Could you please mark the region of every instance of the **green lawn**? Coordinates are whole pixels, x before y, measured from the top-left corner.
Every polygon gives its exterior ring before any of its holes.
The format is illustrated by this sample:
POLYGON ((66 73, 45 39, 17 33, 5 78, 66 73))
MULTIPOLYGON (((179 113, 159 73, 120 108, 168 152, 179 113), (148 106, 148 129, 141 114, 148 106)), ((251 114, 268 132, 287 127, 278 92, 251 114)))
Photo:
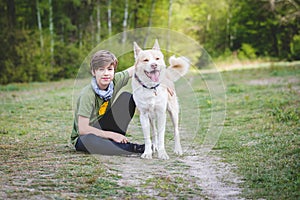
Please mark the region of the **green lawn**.
POLYGON ((227 116, 225 122, 225 127, 216 149, 222 150, 222 154, 226 160, 237 164, 239 173, 245 178, 245 189, 244 194, 246 198, 253 199, 263 198, 270 199, 299 199, 300 175, 300 109, 300 66, 292 67, 273 67, 266 69, 259 69, 243 71, 235 71, 223 73, 224 78, 227 90, 227 116))
MULTIPOLYGON (((139 195, 136 187, 120 185, 119 180, 123 178, 111 171, 106 163, 102 163, 93 156, 76 153, 68 142, 72 126, 73 113, 72 108, 74 80, 64 80, 58 82, 44 83, 12 84, 5 86, 0 86, 1 113, 0 118, 0 157, 1 163, 0 170, 1 180, 0 199, 11 198, 44 198, 65 199, 108 198, 112 196, 119 198, 149 198, 150 196, 139 195)), ((299 132, 300 108, 300 65, 286 67, 276 67, 230 71, 221 73, 225 85, 226 95, 226 117, 222 134, 212 152, 216 152, 222 156, 223 161, 237 166, 236 173, 243 177, 243 189, 242 197, 250 199, 299 199, 300 176, 299 172, 300 138, 299 132)), ((188 191, 180 198, 190 198, 201 193, 201 187, 185 188, 187 180, 183 178, 161 177, 147 179, 142 187, 151 182, 155 183, 154 189, 160 189, 162 199, 169 193, 188 191)), ((199 99, 202 120, 210 117, 211 102, 209 100, 209 94, 204 85, 200 85, 195 92, 204 98, 199 99)), ((199 147, 201 142, 201 131, 208 127, 204 124, 199 131, 199 147)))

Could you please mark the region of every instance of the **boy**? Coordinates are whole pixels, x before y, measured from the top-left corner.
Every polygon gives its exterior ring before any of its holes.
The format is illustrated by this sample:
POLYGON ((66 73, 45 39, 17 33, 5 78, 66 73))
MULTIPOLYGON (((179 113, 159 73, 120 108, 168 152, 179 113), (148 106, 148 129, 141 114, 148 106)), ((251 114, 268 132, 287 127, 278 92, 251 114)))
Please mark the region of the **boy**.
POLYGON ((71 136, 71 141, 77 151, 83 151, 93 154, 116 155, 127 155, 135 153, 143 153, 145 146, 128 142, 128 140, 125 135, 128 126, 135 112, 135 104, 131 93, 124 92, 115 100, 116 95, 121 88, 126 85, 128 81, 132 76, 134 72, 134 68, 133 66, 121 72, 115 73, 117 67, 118 61, 114 54, 105 50, 100 50, 91 57, 90 68, 93 77, 90 84, 83 88, 78 99, 75 112, 75 116, 73 128, 71 136))

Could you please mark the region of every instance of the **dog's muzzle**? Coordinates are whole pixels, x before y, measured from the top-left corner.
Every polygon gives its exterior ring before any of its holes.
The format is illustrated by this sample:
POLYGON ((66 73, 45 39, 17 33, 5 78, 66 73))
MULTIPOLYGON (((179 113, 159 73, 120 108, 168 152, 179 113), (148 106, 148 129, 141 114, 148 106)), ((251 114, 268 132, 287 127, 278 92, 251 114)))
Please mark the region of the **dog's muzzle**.
POLYGON ((160 70, 156 70, 156 69, 149 72, 145 71, 144 71, 147 77, 149 78, 154 82, 159 82, 160 72, 160 70))

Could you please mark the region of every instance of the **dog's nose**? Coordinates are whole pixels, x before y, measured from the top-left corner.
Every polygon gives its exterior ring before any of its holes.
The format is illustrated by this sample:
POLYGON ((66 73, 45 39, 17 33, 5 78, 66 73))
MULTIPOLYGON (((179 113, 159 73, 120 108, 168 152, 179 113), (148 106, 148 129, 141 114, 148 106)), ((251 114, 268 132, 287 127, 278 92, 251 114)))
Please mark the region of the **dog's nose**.
POLYGON ((151 66, 152 69, 156 69, 157 68, 157 64, 156 63, 152 63, 151 66))

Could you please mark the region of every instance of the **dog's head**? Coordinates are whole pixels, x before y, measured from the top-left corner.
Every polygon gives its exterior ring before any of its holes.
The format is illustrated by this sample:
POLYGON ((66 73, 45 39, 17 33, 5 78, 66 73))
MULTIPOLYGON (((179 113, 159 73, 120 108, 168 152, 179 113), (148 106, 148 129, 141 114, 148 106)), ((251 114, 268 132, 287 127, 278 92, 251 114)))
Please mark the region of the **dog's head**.
POLYGON ((164 57, 161 51, 157 40, 155 40, 155 43, 152 49, 146 50, 142 50, 134 41, 134 47, 135 65, 135 69, 136 73, 142 81, 148 83, 150 82, 159 83, 161 79, 166 68, 165 62, 164 61, 164 57))

